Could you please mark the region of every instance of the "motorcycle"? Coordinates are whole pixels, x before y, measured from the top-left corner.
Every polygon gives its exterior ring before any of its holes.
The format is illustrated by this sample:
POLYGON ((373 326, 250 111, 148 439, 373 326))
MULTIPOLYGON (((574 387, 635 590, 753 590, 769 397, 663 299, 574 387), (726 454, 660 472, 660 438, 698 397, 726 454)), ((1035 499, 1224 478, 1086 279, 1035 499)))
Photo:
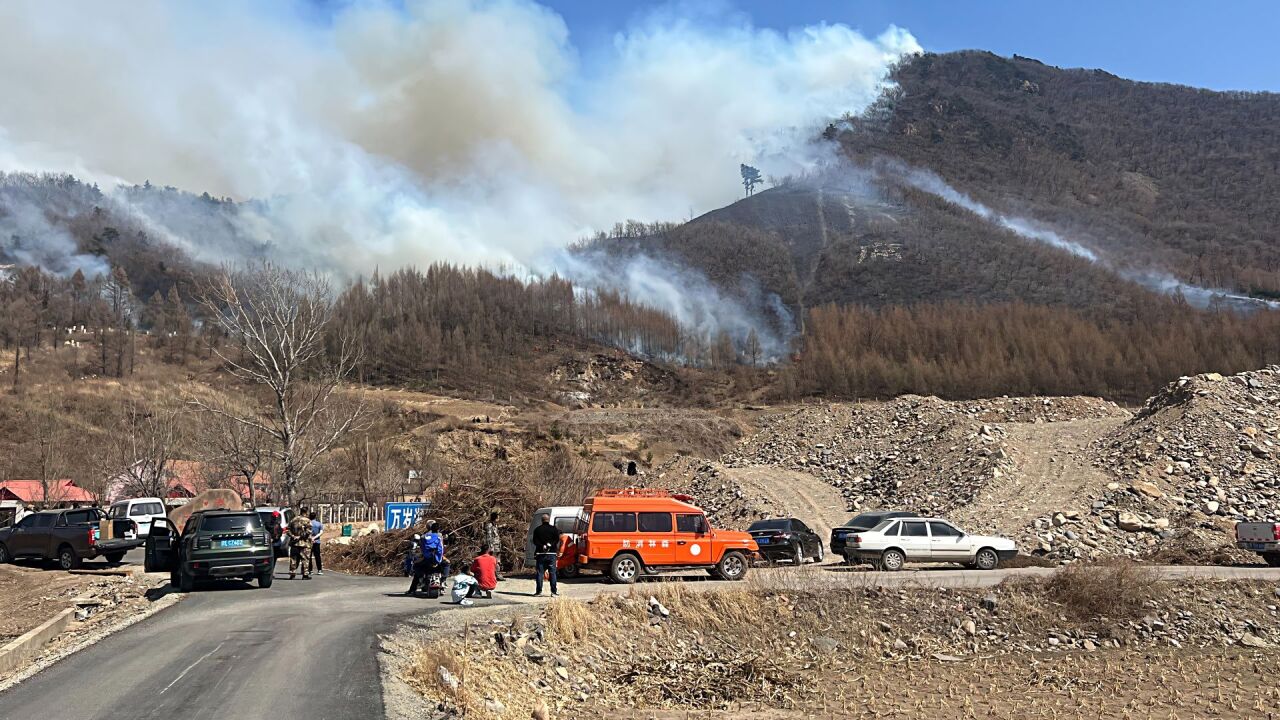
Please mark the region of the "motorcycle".
POLYGON ((439 598, 441 594, 443 586, 443 574, 438 570, 429 573, 426 577, 426 584, 425 593, 427 598, 434 599, 439 598))

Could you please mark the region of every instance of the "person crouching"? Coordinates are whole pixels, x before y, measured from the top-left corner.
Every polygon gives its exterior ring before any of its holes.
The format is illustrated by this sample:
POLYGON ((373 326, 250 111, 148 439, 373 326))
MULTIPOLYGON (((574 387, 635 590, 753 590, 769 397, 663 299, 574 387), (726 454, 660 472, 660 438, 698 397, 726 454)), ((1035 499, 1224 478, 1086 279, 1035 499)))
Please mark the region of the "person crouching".
POLYGON ((472 562, 470 570, 476 581, 476 592, 482 593, 484 598, 492 598, 492 592, 496 589, 498 565, 497 559, 493 553, 492 547, 486 547, 472 562))

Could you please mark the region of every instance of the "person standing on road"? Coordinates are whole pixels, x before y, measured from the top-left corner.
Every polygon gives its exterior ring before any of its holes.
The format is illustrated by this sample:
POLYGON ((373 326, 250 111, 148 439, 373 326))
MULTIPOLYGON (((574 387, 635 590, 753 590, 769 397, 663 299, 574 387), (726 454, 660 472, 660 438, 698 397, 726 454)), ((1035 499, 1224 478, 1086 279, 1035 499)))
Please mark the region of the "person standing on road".
POLYGON ((501 571, 501 534, 498 522, 499 513, 494 511, 489 514, 489 520, 484 527, 484 543, 491 552, 497 563, 497 572, 500 579, 501 571))
POLYGON ((551 522, 550 514, 543 514, 542 523, 534 530, 533 541, 535 552, 536 578, 536 585, 535 596, 542 596, 544 571, 549 575, 550 588, 552 597, 558 597, 557 576, 557 563, 561 542, 561 533, 551 522))
POLYGON ((303 579, 311 579, 310 558, 312 545, 311 528, 311 522, 306 513, 305 508, 293 517, 289 524, 290 564, 289 578, 294 579, 299 568, 303 575, 303 579))
POLYGON ((321 552, 321 537, 323 533, 323 524, 318 518, 318 511, 312 510, 310 514, 310 522, 312 535, 311 558, 314 563, 315 574, 319 575, 323 575, 322 559, 321 552))

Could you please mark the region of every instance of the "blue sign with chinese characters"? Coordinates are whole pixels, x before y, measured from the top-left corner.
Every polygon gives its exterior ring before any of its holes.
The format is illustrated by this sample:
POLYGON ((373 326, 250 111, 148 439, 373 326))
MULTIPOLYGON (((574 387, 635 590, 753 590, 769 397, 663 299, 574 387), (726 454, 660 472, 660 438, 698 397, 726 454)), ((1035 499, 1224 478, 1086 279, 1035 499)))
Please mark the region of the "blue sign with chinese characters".
POLYGON ((415 525, 423 508, 428 507, 426 503, 389 502, 385 504, 385 512, 386 530, 409 529, 415 525))

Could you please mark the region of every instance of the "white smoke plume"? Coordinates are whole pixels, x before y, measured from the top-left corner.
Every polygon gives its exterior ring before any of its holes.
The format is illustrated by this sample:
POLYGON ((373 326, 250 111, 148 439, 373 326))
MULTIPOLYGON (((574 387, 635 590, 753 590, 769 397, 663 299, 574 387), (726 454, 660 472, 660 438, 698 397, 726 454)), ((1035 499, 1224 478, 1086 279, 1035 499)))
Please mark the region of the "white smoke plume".
POLYGON ((0 254, 16 261, 21 264, 38 266, 56 274, 69 275, 79 271, 90 277, 108 272, 109 268, 101 258, 93 255, 81 253, 74 238, 64 228, 50 222, 41 208, 29 203, 20 202, 10 203, 0 196, 0 254))
POLYGON ((670 316, 683 327, 710 345, 721 333, 727 334, 740 349, 753 333, 759 343, 761 362, 774 362, 782 359, 789 350, 789 341, 795 332, 794 321, 784 302, 774 293, 764 294, 757 284, 745 279, 747 286, 739 289, 746 302, 726 296, 700 272, 643 254, 614 257, 598 251, 561 252, 551 261, 558 273, 578 286, 592 290, 613 290, 630 299, 641 299, 645 304, 670 316), (761 316, 759 308, 767 308, 773 317, 761 316))
MULTIPOLYGON (((433 261, 532 267, 550 251, 623 218, 668 220, 722 205, 738 196, 737 165, 744 161, 779 176, 804 169, 815 160, 808 143, 830 119, 863 110, 880 94, 892 63, 920 48, 909 34, 894 27, 872 40, 843 25, 817 25, 783 34, 754 28, 739 18, 687 19, 670 10, 642 19, 615 37, 610 51, 584 62, 559 15, 529 0, 416 0, 355 3, 321 19, 310 3, 236 0, 214 3, 143 0, 127 4, 18 2, 0 5, 0 169, 71 172, 105 186, 146 181, 257 202, 242 213, 240 230, 288 261, 348 274, 433 261)), ((169 239, 209 260, 224 260, 243 249, 170 229, 169 239)))
POLYGON ((1078 242, 1064 238, 1056 232, 1025 218, 1002 214, 977 201, 952 187, 934 173, 918 169, 910 169, 900 175, 902 180, 911 186, 965 209, 1022 237, 1055 247, 1094 263, 1100 261, 1097 252, 1078 242))
POLYGON ((1280 302, 1254 298, 1218 288, 1205 288, 1177 279, 1167 272, 1148 268, 1136 269, 1121 266, 1093 249, 1037 222, 1020 217, 1000 213, 957 190, 932 172, 894 165, 889 171, 897 178, 909 185, 971 212, 1024 238, 1054 247, 1099 265, 1129 280, 1160 293, 1181 296, 1194 306, 1207 307, 1220 303, 1243 309, 1263 307, 1280 308, 1280 302))

